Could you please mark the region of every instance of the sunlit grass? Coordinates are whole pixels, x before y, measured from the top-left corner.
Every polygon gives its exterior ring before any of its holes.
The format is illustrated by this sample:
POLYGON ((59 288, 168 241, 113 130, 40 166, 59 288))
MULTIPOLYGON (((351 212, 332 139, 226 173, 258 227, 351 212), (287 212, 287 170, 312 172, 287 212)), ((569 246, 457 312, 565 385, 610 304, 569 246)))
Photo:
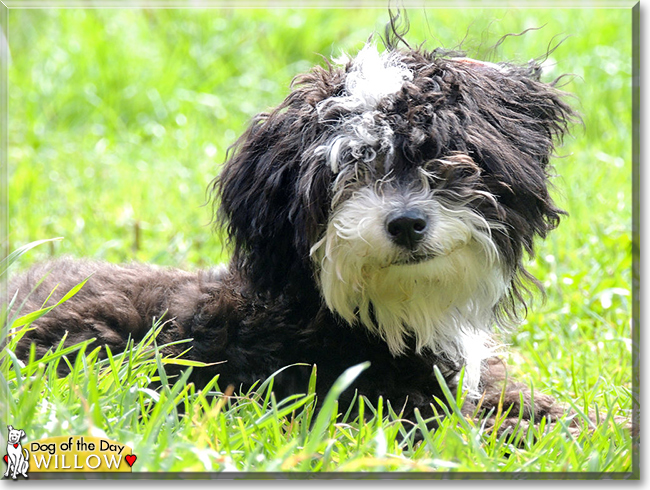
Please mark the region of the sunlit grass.
MULTIPOLYGON (((620 9, 537 9, 523 10, 431 9, 410 11, 411 31, 406 38, 414 45, 455 47, 462 39, 471 56, 524 61, 545 55, 548 46, 569 35, 547 60, 546 81, 571 72, 564 87, 584 121, 558 150, 554 195, 569 215, 539 248, 529 268, 547 287, 547 302, 536 301, 522 327, 512 339, 511 374, 583 410, 600 411, 607 422, 575 439, 559 426, 519 449, 459 422, 453 413, 424 443, 402 442, 411 429, 386 407, 367 421, 331 419, 317 435, 310 430, 313 409, 310 394, 287 401, 274 400, 266 389, 233 406, 222 396, 208 397, 172 380, 169 387, 153 392, 145 381, 160 376, 154 358, 133 359, 134 353, 114 354, 115 365, 89 357, 65 379, 55 376, 57 360, 18 368, 8 351, 3 351, 3 390, 12 395, 5 414, 33 437, 99 430, 122 442, 132 441, 145 469, 160 471, 282 470, 471 471, 629 471, 631 466, 630 435, 612 420, 612 416, 631 416, 631 11, 620 9), (520 37, 509 38, 494 51, 490 49, 503 34, 543 26, 520 37), (134 366, 129 377, 119 374, 128 361, 134 366), (175 402, 186 404, 185 415, 178 417, 175 402), (296 410, 286 417, 286 406, 296 410)), ((9 17, 9 160, 10 250, 37 240, 63 236, 63 240, 41 245, 22 257, 20 268, 51 255, 69 254, 119 262, 135 260, 189 268, 205 267, 226 260, 227 252, 211 229, 205 189, 251 116, 281 102, 293 77, 327 56, 356 51, 374 30, 381 33, 388 17, 384 10, 101 10, 11 10, 9 17)), ((365 411, 380 409, 376 401, 369 400, 365 411)))

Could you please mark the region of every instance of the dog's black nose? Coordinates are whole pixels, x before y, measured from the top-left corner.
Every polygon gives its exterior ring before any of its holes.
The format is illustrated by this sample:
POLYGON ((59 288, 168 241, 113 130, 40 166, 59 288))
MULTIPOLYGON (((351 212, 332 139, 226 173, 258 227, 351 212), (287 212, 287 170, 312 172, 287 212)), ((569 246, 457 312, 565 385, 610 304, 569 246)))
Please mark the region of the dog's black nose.
POLYGON ((407 210, 389 216, 386 223, 386 228, 391 239, 394 243, 403 247, 413 250, 421 240, 425 237, 428 224, 424 213, 418 210, 407 210))

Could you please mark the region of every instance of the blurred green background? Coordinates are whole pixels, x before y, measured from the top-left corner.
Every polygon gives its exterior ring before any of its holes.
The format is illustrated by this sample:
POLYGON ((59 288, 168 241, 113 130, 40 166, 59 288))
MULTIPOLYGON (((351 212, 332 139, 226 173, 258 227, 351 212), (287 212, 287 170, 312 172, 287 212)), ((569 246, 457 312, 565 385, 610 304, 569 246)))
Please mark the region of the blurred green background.
MULTIPOLYGON (((210 228, 211 208, 206 205, 206 186, 218 172, 228 149, 253 115, 276 105, 288 94, 292 77, 343 51, 354 54, 373 33, 382 33, 389 16, 386 9, 150 9, 111 9, 9 10, 9 234, 10 250, 34 240, 62 236, 65 240, 33 250, 22 265, 61 253, 120 262, 133 260, 189 268, 205 267, 226 260, 228 254, 210 228)), ((539 244, 538 258, 530 261, 530 269, 547 286, 548 302, 536 302, 523 328, 512 341, 520 347, 511 361, 522 375, 544 380, 552 389, 577 393, 604 381, 615 390, 629 388, 631 377, 630 333, 631 301, 631 10, 627 9, 408 9, 411 28, 406 38, 412 45, 456 47, 461 43, 471 57, 493 60, 525 61, 542 56, 558 41, 568 36, 545 63, 545 81, 570 72, 563 89, 572 94, 571 103, 582 115, 585 127, 577 125, 556 158, 555 198, 570 214, 547 241, 539 244), (541 27, 492 48, 503 35, 535 27, 541 27)))

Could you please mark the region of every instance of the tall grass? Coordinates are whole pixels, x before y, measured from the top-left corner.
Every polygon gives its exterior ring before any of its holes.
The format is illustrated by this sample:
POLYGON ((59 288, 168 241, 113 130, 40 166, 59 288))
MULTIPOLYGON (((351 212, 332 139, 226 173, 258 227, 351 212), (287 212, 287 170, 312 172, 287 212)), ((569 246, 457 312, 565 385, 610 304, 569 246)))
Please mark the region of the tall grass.
MULTIPOLYGON (((414 45, 462 47, 473 57, 524 61, 546 55, 549 47, 569 35, 545 62, 546 81, 571 72, 564 87, 584 119, 558 152, 554 196, 569 215, 547 241, 540 242, 528 268, 546 285, 548 300, 535 302, 524 325, 511 340, 511 374, 579 409, 603 414, 602 424, 575 437, 562 423, 543 433, 536 427, 524 437, 523 447, 450 414, 421 444, 413 441, 413 427, 399 421, 398 409, 376 400, 361 401, 369 420, 335 417, 335 405, 314 423, 313 394, 275 401, 269 384, 232 405, 215 384, 215 398, 175 379, 155 392, 147 382, 163 376, 162 359, 152 340, 100 362, 94 352, 73 364, 70 376, 57 377, 56 365, 67 358, 60 347, 48 361, 22 366, 11 354, 12 339, 2 354, 3 415, 34 437, 101 432, 116 440, 133 443, 140 470, 159 471, 455 471, 594 472, 631 471, 632 439, 613 417, 630 417, 631 395, 631 11, 626 9, 433 9, 408 11, 412 27, 406 39, 414 45), (502 35, 544 26, 519 37, 511 37, 492 50, 502 35), (186 407, 179 416, 177 402, 186 407)), ((205 189, 251 116, 281 102, 293 77, 328 56, 359 50, 372 31, 381 33, 389 17, 382 9, 170 10, 110 9, 9 10, 9 163, 10 249, 59 235, 64 240, 43 244, 21 257, 20 268, 51 255, 69 254, 118 262, 136 260, 191 269, 226 261, 228 252, 211 229, 205 189)))

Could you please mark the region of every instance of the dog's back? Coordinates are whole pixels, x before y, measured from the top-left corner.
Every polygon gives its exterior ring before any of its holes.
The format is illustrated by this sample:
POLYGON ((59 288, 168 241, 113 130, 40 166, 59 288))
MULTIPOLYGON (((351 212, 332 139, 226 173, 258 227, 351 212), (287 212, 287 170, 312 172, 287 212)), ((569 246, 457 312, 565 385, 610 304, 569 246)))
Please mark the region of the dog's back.
POLYGON ((123 350, 129 338, 135 341, 141 340, 158 319, 169 323, 162 331, 157 343, 162 344, 183 338, 186 333, 182 326, 189 324, 188 313, 193 314, 201 297, 212 293, 219 287, 222 268, 194 273, 168 268, 162 268, 138 264, 121 266, 95 261, 64 258, 39 264, 10 281, 8 289, 10 299, 17 294, 12 310, 21 314, 27 314, 42 308, 55 305, 76 286, 87 280, 85 284, 71 297, 54 308, 35 322, 35 328, 27 332, 17 347, 16 355, 22 359, 27 359, 31 343, 35 344, 37 359, 41 357, 67 334, 66 345, 72 345, 94 338, 91 348, 107 345, 115 353, 123 350))

